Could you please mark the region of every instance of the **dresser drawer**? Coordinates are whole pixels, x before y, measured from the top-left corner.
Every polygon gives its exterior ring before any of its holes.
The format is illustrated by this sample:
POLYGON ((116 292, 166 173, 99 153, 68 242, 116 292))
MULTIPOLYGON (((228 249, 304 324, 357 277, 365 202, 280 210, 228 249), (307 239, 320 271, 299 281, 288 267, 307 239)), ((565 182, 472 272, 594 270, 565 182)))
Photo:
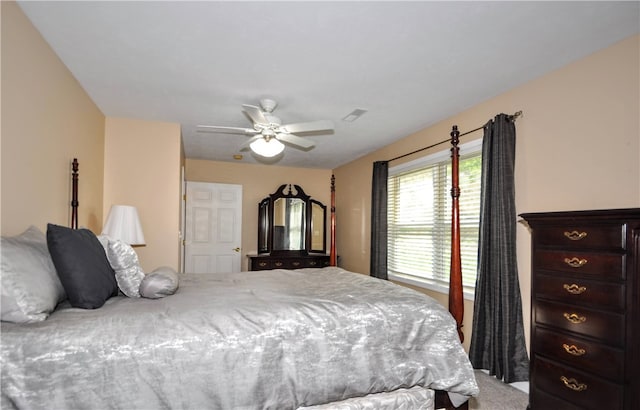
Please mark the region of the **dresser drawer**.
POLYGON ((251 259, 250 264, 250 270, 253 271, 264 270, 268 270, 273 269, 272 262, 271 260, 263 259, 251 259))
POLYGON ((579 248, 600 249, 623 250, 625 245, 625 224, 607 224, 599 225, 577 224, 575 225, 553 226, 541 226, 537 228, 535 232, 537 244, 544 247, 579 248))
POLYGON ((623 346, 624 342, 625 328, 625 315, 608 312, 591 310, 584 307, 574 306, 551 302, 536 300, 535 315, 535 320, 536 324, 544 324, 598 339, 619 346, 623 346))
POLYGON ((612 253, 592 253, 575 251, 555 250, 539 250, 535 252, 535 268, 542 270, 566 272, 579 275, 587 275, 598 278, 607 279, 625 279, 625 255, 612 253))
POLYGON ((625 285, 618 283, 595 281, 563 276, 557 276, 545 274, 536 274, 534 278, 536 297, 540 298, 551 299, 570 304, 576 303, 605 309, 609 309, 617 311, 623 311, 625 306, 625 285))
POLYGON ((533 351, 551 359, 556 359, 564 362, 572 367, 590 372, 612 380, 622 382, 624 378, 624 355, 623 351, 603 344, 568 335, 567 334, 536 327, 533 336, 533 351))
POLYGON ((305 267, 304 260, 300 259, 291 259, 287 261, 286 262, 286 266, 283 268, 288 269, 297 269, 305 267))
POLYGON ((534 389, 540 389, 569 402, 585 410, 621 409, 623 401, 623 389, 622 385, 606 381, 595 375, 578 371, 570 367, 537 358, 534 362, 534 371, 536 375, 534 382, 534 389))
POLYGON ((302 267, 309 268, 320 268, 324 267, 329 266, 329 258, 316 258, 312 259, 305 259, 304 262, 304 266, 302 267))
POLYGON ((539 389, 533 389, 530 393, 530 400, 531 406, 530 410, 584 410, 584 408, 576 406, 573 404, 551 395, 546 393, 539 389))
POLYGON ((291 259, 286 261, 286 265, 285 269, 290 269, 311 268, 319 268, 323 267, 328 266, 328 258, 325 259, 321 258, 301 258, 299 259, 291 259))
POLYGON ((273 269, 299 269, 305 267, 305 263, 304 259, 292 258, 284 258, 282 259, 275 259, 272 261, 273 269))
POLYGON ((260 270, 283 269, 291 269, 291 261, 284 259, 274 259, 261 258, 257 259, 253 259, 251 262, 251 270, 260 270))

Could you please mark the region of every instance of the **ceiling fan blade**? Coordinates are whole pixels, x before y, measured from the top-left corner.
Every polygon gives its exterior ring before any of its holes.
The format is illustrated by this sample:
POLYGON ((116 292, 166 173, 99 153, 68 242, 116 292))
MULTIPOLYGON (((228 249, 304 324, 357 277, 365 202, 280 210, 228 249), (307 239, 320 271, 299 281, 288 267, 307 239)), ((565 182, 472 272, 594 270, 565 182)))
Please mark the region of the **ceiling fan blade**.
POLYGON ((269 121, 264 117, 263 113, 260 109, 260 108, 255 106, 244 104, 241 106, 245 109, 244 110, 254 123, 261 124, 269 124, 269 121))
POLYGON ((321 121, 316 121, 300 123, 296 123, 283 125, 279 127, 282 132, 291 134, 292 133, 298 133, 320 131, 332 131, 334 128, 333 122, 328 120, 319 120, 321 121))
POLYGON ((197 132, 210 132, 221 133, 244 134, 256 134, 260 132, 256 130, 248 128, 232 127, 219 126, 197 125, 197 132))
POLYGON ((276 134, 277 139, 290 144, 304 149, 308 149, 312 148, 316 145, 313 141, 303 138, 290 134, 285 133, 276 134))

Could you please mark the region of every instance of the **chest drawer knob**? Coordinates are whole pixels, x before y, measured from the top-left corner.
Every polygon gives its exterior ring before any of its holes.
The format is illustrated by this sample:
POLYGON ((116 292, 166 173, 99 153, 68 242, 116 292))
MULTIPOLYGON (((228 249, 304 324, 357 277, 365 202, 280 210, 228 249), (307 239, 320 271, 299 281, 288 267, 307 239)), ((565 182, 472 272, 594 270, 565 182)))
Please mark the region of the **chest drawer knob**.
POLYGON ((576 257, 572 257, 574 258, 566 258, 565 257, 564 262, 571 267, 575 268, 579 268, 583 266, 588 262, 587 259, 580 259, 576 257))
POLYGON ((564 383, 565 387, 577 392, 581 392, 587 390, 587 385, 582 383, 579 383, 576 379, 572 378, 568 378, 564 376, 559 377, 563 383, 564 383))
POLYGON ((275 262, 275 266, 279 267, 283 266, 283 262, 275 262))
POLYGON ((580 232, 573 230, 575 231, 570 232, 566 231, 564 232, 564 236, 573 241, 578 241, 586 237, 587 236, 587 232, 580 232))
POLYGON ((263 267, 267 266, 267 263, 266 262, 260 262, 257 264, 261 267, 263 267))
POLYGON ((569 284, 563 284, 563 287, 568 293, 576 295, 584 293, 587 289, 587 288, 583 286, 579 286, 576 284, 567 285, 569 284))
POLYGON ((566 352, 574 356, 581 356, 585 354, 587 350, 578 347, 574 345, 563 344, 562 346, 566 352))
POLYGON ((571 314, 565 312, 563 315, 568 321, 574 324, 577 324, 582 323, 586 321, 586 317, 584 316, 579 316, 579 315, 575 313, 571 313, 571 314))

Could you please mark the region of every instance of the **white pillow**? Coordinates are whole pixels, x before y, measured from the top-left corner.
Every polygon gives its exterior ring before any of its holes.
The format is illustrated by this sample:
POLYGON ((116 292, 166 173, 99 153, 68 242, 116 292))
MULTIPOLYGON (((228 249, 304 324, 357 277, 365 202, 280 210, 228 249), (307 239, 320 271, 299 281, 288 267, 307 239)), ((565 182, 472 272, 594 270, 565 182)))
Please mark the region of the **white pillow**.
POLYGON ((23 233, 14 237, 4 237, 0 238, 1 265, 0 269, 1 281, 1 320, 18 323, 36 322, 45 320, 55 308, 57 304, 65 299, 66 295, 48 250, 45 234, 32 225, 23 233))
MULTIPOLYGON (((136 253, 130 245, 118 240, 114 240, 109 238, 107 243, 106 250, 107 257, 111 266, 115 272, 116 280, 119 288, 127 297, 140 298, 140 286, 142 281, 145 276, 144 272, 141 267, 136 253)), ((104 247, 104 236, 100 240, 104 247)))
POLYGON ((155 299, 160 298, 174 294, 177 290, 179 286, 179 277, 176 271, 170 267, 159 267, 145 276, 140 287, 140 293, 142 297, 155 299))

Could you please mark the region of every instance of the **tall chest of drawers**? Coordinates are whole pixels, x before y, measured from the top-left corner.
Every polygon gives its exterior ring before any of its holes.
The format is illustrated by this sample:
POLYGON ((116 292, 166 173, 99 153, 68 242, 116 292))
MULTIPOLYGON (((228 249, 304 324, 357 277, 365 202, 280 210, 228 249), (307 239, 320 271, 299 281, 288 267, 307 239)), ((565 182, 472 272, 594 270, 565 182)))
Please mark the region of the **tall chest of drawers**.
POLYGON ((640 409, 640 208, 628 209, 521 214, 531 229, 532 241, 531 349, 530 408, 536 410, 640 409))

